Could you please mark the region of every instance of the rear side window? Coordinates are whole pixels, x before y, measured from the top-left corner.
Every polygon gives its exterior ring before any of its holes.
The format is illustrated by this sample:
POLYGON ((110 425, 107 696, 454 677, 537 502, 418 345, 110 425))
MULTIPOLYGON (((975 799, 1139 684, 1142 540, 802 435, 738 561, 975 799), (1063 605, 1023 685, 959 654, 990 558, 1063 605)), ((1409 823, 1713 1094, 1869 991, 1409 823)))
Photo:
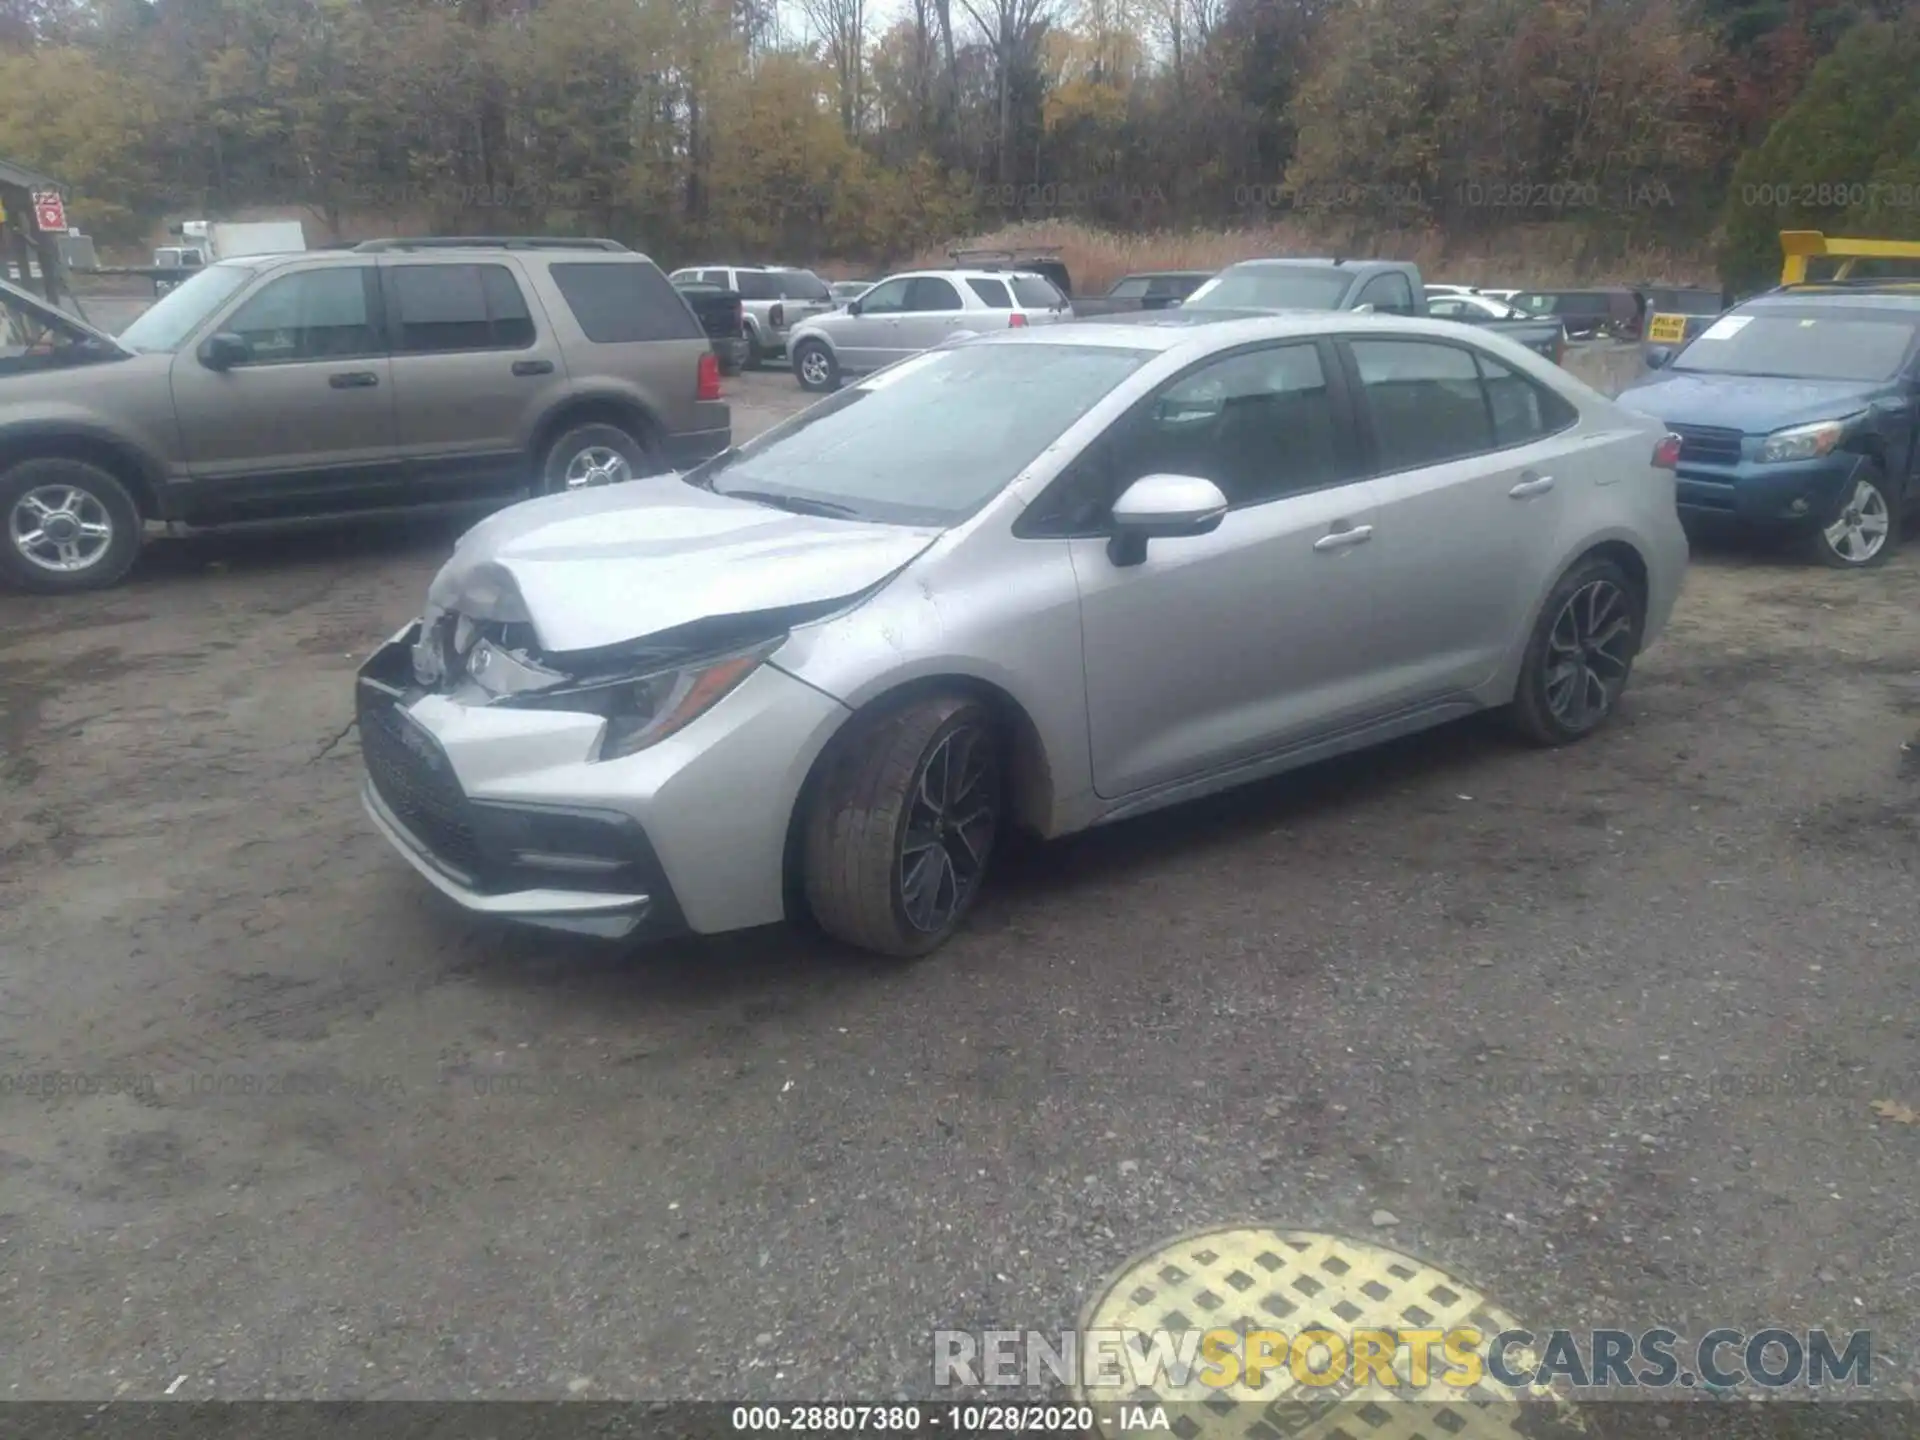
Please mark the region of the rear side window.
POLYGON ((1484 354, 1477 357, 1492 415, 1495 444, 1501 448, 1526 444, 1566 429, 1577 421, 1578 415, 1571 404, 1550 390, 1526 378, 1484 354))
POLYGON ((589 342, 607 344, 705 338, 705 332, 684 299, 656 267, 644 261, 554 263, 549 270, 556 285, 589 342))
POLYGON ((396 265, 388 271, 395 312, 399 353, 436 353, 496 349, 525 348, 534 342, 534 328, 525 300, 512 273, 501 265, 396 265))
POLYGON ((909 284, 906 308, 910 312, 941 313, 964 309, 960 295, 953 285, 943 278, 931 276, 921 276, 912 278, 909 284))
POLYGON ((827 285, 810 271, 787 271, 780 274, 778 278, 782 298, 811 302, 828 301, 831 297, 827 285))
POLYGON ((967 283, 979 299, 988 306, 999 309, 1012 309, 1012 302, 1006 285, 1001 281, 982 278, 970 278, 967 283))
POLYGON ((1395 272, 1380 275, 1367 282, 1356 299, 1356 305, 1372 305, 1377 312, 1406 315, 1414 314, 1414 302, 1410 283, 1404 274, 1395 272))
POLYGON ((737 274, 736 287, 744 299, 754 301, 782 299, 782 287, 778 277, 766 272, 740 271, 737 274))
POLYGON ((1473 354, 1463 348, 1421 342, 1355 340, 1351 345, 1377 446, 1380 471, 1391 472, 1429 466, 1494 449, 1493 424, 1473 354))
POLYGON ((1066 305, 1066 298, 1049 280, 1036 276, 1016 276, 1010 281, 1016 299, 1022 308, 1039 309, 1048 309, 1066 305))
POLYGON ((1145 277, 1131 277, 1122 280, 1115 284, 1109 293, 1112 298, 1121 299, 1143 298, 1147 295, 1150 281, 1145 277))

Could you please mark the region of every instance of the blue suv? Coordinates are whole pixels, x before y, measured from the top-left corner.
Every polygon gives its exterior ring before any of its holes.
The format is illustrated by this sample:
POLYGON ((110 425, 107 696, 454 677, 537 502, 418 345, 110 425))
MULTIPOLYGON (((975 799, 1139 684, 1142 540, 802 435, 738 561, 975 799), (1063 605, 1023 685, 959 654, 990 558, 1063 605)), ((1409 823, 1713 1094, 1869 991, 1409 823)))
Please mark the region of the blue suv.
POLYGON ((1692 529, 1719 521, 1802 537, 1816 559, 1834 567, 1853 568, 1880 564, 1898 543, 1903 517, 1920 485, 1920 284, 1882 281, 1791 285, 1750 300, 1711 323, 1682 348, 1653 347, 1646 359, 1655 372, 1622 392, 1620 402, 1662 420, 1681 439, 1677 477, 1679 514, 1692 529))

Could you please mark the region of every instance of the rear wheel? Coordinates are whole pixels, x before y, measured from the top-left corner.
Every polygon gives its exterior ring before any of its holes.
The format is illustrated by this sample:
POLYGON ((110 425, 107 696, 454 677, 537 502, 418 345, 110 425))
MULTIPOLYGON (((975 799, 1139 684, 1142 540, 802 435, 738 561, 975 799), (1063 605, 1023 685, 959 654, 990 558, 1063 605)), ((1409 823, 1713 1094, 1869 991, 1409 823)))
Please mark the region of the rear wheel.
POLYGON ((1645 599, 1636 583, 1613 561, 1595 558, 1576 563, 1561 579, 1544 603, 1528 647, 1509 714, 1513 729, 1529 744, 1556 747, 1581 739, 1597 730, 1611 715, 1628 680, 1644 628, 1645 599))
POLYGON ((744 363, 744 370, 758 370, 765 362, 765 352, 755 331, 749 328, 746 335, 747 351, 744 363))
POLYGON ((927 954, 949 938, 973 906, 1001 829, 1002 797, 999 732, 989 709, 961 696, 941 696, 913 702, 848 735, 838 744, 806 817, 803 866, 807 905, 822 931, 848 944, 887 956, 906 958, 927 954))
POLYGON ((818 393, 830 392, 839 389, 841 376, 837 360, 830 349, 820 341, 802 341, 794 350, 793 367, 802 389, 818 393))
POLYGON ((1876 464, 1867 464, 1856 475, 1853 488, 1832 524, 1814 533, 1810 540, 1813 557, 1823 564, 1834 568, 1853 569, 1882 565, 1898 543, 1899 512, 1883 470, 1876 464))
POLYGON ((617 425, 590 423, 568 429, 551 443, 541 463, 541 488, 544 493, 556 493, 631 480, 659 472, 663 467, 644 442, 617 425))
POLYGON ((119 582, 133 565, 142 541, 142 523, 138 508, 125 486, 111 472, 91 463, 62 456, 21 461, 0 474, 0 517, 4 517, 4 536, 0 540, 0 575, 22 588, 43 593, 58 593, 107 588, 119 582))

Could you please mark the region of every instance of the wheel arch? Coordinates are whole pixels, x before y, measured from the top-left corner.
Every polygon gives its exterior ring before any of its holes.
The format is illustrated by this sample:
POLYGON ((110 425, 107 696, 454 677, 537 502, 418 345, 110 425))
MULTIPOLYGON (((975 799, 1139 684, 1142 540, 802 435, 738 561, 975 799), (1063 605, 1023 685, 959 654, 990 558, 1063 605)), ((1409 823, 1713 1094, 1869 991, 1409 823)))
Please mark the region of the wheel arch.
POLYGON ((1652 577, 1647 558, 1632 540, 1623 535, 1615 533, 1593 537, 1569 553, 1561 563, 1548 572, 1545 582, 1530 603, 1525 622, 1512 647, 1495 689, 1502 702, 1511 698, 1518 683, 1528 647, 1546 604, 1563 578, 1576 567, 1593 559, 1609 560, 1618 565, 1637 589, 1644 614, 1652 599, 1652 577))
POLYGON ((802 870, 806 819, 827 769, 859 727, 889 712, 923 699, 949 695, 963 696, 986 705, 1001 726, 1010 817, 1014 825, 1043 835, 1049 832, 1054 805, 1056 777, 1037 725, 1024 705, 1005 688, 985 678, 957 671, 945 671, 910 678, 877 694, 846 715, 817 752, 793 802, 787 824, 782 880, 788 918, 805 916, 802 870))
POLYGON ((0 475, 21 461, 43 458, 68 458, 94 464, 111 474, 127 488, 143 520, 165 520, 170 518, 161 466, 131 443, 109 433, 83 426, 60 425, 56 426, 19 426, 0 430, 0 475))
POLYGON ((581 425, 599 423, 614 425, 632 434, 651 449, 658 447, 666 433, 665 427, 646 403, 633 396, 604 392, 590 392, 568 397, 554 406, 538 423, 529 449, 536 464, 543 460, 549 447, 567 430, 581 425))

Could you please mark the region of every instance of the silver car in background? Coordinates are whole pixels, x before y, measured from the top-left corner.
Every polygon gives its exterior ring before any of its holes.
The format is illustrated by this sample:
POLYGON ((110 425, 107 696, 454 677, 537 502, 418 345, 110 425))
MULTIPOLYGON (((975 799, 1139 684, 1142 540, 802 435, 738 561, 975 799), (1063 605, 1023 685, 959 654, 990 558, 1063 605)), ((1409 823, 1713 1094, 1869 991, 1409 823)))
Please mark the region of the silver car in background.
POLYGON ((958 269, 904 273, 882 280, 835 312, 796 325, 789 339, 789 352, 800 386, 815 393, 836 390, 845 377, 867 374, 959 337, 1071 321, 1071 301, 1046 278, 1033 273, 958 269))
POLYGON ((832 937, 889 956, 927 953, 962 922, 1011 826, 1049 838, 1154 810, 1475 712, 1500 707, 1525 741, 1553 746, 1591 735, 1616 707, 1636 657, 1665 627, 1688 556, 1675 511, 1675 439, 1512 342, 1442 322, 1304 313, 1203 323, 1077 324, 1010 330, 904 360, 686 474, 526 501, 469 530, 430 588, 424 613, 362 667, 357 706, 373 823, 426 880, 469 910, 604 936, 712 933, 810 915, 832 937))

